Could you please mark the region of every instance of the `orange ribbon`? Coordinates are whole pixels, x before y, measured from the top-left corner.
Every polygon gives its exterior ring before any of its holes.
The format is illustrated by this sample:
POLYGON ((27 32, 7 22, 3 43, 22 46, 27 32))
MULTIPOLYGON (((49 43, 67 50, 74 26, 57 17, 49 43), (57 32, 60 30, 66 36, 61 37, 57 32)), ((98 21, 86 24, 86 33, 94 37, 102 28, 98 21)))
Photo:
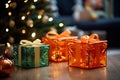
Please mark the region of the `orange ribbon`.
POLYGON ((99 41, 99 37, 98 34, 91 34, 90 36, 86 35, 82 36, 81 37, 80 39, 81 43, 93 43, 99 41))
POLYGON ((69 37, 71 35, 71 31, 67 30, 65 30, 65 31, 60 34, 59 34, 55 31, 49 31, 46 35, 47 38, 52 39, 56 39, 62 37, 69 37))

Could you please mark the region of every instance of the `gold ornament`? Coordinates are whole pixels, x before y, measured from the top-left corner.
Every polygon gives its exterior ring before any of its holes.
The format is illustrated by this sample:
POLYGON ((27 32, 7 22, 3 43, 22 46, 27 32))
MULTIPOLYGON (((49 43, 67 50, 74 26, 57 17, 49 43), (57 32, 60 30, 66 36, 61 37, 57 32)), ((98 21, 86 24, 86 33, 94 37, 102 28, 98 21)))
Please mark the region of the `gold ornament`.
POLYGON ((13 62, 8 59, 7 59, 3 57, 1 57, 0 60, 0 77, 3 77, 8 76, 14 71, 14 67, 13 62))

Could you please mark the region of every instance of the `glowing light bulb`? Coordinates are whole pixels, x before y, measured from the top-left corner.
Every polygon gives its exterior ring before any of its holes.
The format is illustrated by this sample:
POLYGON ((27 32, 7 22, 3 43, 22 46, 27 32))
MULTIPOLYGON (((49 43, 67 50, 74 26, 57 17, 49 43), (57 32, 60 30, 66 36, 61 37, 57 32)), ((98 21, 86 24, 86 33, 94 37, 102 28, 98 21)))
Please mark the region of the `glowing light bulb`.
POLYGON ((24 3, 27 3, 28 1, 29 0, 24 0, 24 3))
POLYGON ((43 17, 40 15, 38 15, 38 19, 41 19, 43 17))
POLYGON ((25 20, 25 16, 23 16, 22 15, 21 20, 25 20))
POLYGON ((9 32, 9 30, 10 29, 6 28, 6 32, 9 32))
POLYGON ((30 8, 31 9, 35 9, 36 8, 35 5, 31 5, 30 8))
POLYGON ((11 47, 10 43, 8 41, 7 43, 7 47, 11 47))
POLYGON ((34 31, 31 35, 32 38, 35 38, 36 37, 36 33, 34 31))
POLYGON ((8 12, 8 15, 11 16, 12 14, 12 12, 8 12))
POLYGON ((24 28, 22 31, 22 34, 25 34, 26 32, 26 30, 24 28))
POLYGON ((53 21, 53 18, 51 16, 48 20, 49 22, 53 21))
POLYGON ((59 27, 63 27, 65 25, 63 23, 59 23, 59 27))
POLYGON ((39 0, 34 0, 34 2, 37 2, 39 0))
POLYGON ((28 26, 32 28, 32 27, 35 25, 31 24, 28 26))
POLYGON ((9 8, 9 4, 7 2, 5 5, 5 8, 9 8))
POLYGON ((10 0, 7 2, 10 3, 12 1, 10 0))
POLYGON ((28 15, 31 13, 28 11, 27 14, 28 15))

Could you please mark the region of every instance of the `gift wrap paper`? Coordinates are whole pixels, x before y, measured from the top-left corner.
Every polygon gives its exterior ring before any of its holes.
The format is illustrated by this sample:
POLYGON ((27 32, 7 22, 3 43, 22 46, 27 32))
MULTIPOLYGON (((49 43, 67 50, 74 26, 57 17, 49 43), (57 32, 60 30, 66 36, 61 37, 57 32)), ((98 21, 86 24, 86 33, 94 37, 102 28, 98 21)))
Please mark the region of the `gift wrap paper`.
POLYGON ((49 51, 49 45, 43 45, 43 44, 39 46, 28 46, 18 45, 14 45, 14 63, 16 66, 20 66, 26 68, 31 68, 38 67, 47 66, 49 63, 48 55, 49 51))
POLYGON ((42 38, 43 43, 48 44, 50 45, 50 49, 49 58, 51 61, 59 62, 68 61, 68 50, 67 45, 69 41, 75 40, 78 38, 76 37, 65 37, 54 39, 49 39, 45 37, 42 38))
POLYGON ((102 67, 106 66, 107 63, 106 62, 107 55, 106 57, 107 42, 105 41, 100 41, 93 43, 81 43, 78 41, 75 42, 73 42, 69 44, 69 58, 68 65, 71 66, 85 68, 93 68, 102 67))

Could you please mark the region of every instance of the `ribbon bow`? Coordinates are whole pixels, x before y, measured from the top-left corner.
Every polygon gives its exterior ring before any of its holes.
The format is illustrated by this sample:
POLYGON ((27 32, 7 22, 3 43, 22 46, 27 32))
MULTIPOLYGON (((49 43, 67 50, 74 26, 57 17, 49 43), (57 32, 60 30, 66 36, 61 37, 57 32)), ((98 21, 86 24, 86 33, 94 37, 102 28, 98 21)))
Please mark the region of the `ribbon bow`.
POLYGON ((65 30, 65 31, 60 34, 59 34, 55 31, 49 31, 46 35, 46 37, 50 39, 54 39, 62 37, 67 37, 71 35, 71 31, 67 30, 65 30))
POLYGON ((99 37, 98 34, 91 34, 90 36, 86 35, 82 36, 81 37, 80 39, 81 43, 93 43, 99 41, 99 37))
POLYGON ((33 45, 40 45, 41 44, 41 40, 39 39, 37 39, 32 42, 28 40, 21 40, 20 43, 22 45, 30 46, 33 45))

